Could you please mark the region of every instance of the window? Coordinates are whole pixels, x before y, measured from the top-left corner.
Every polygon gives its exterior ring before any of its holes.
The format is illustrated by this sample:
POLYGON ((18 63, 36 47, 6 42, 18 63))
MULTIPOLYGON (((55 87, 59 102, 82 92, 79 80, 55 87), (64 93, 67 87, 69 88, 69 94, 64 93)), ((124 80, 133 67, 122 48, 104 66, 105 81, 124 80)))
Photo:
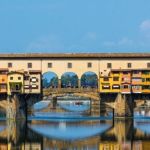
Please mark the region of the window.
POLYGON ((131 62, 130 64, 129 62, 127 65, 128 68, 131 68, 132 66, 131 62))
POLYGON ((88 68, 91 68, 92 67, 92 63, 89 62, 87 65, 88 68))
POLYGON ((107 68, 112 68, 112 64, 111 63, 107 63, 107 68))
POLYGON ((18 77, 18 80, 21 80, 21 77, 18 77))
POLYGON ((150 78, 146 78, 146 82, 150 82, 150 78))
POLYGON ((141 86, 132 86, 132 88, 136 90, 140 90, 141 88, 141 86))
POLYGON ((25 76, 24 79, 25 80, 29 80, 29 76, 25 76))
POLYGON ((10 80, 13 80, 13 77, 10 77, 10 80))
POLYGON ((113 77, 113 81, 119 81, 119 77, 113 77))
POLYGON ((128 85, 124 85, 123 87, 124 89, 128 89, 130 87, 128 85))
POLYGON ((133 70, 133 74, 140 74, 140 71, 135 70, 134 72, 133 70))
POLYGON ((120 85, 114 85, 113 84, 112 89, 120 89, 120 85))
POLYGON ((132 78, 132 81, 135 82, 141 82, 141 78, 132 78))
POLYGON ((147 68, 150 68, 150 63, 147 63, 147 68))
POLYGON ((112 72, 115 74, 119 74, 119 72, 117 71, 112 72))
POLYGON ((52 63, 48 63, 48 68, 52 68, 52 63))
POLYGON ((109 81, 109 78, 108 77, 104 77, 103 81, 104 80, 105 81, 109 81))
POLYGON ((28 68, 32 68, 32 63, 28 63, 28 68))
POLYGON ((149 75, 150 73, 150 71, 143 71, 142 73, 146 75, 149 75))
POLYGON ((72 68, 72 63, 68 63, 68 68, 72 68))
POLYGON ((110 86, 108 85, 104 85, 103 84, 102 89, 110 89, 110 86))
POLYGON ((126 82, 130 82, 130 78, 126 77, 125 77, 121 79, 123 80, 122 81, 126 82))
POLYGON ((37 82, 37 81, 36 77, 32 77, 30 80, 30 82, 34 82, 33 83, 37 82))
POLYGON ((38 85, 34 84, 33 83, 32 88, 36 88, 37 86, 38 85))
POLYGON ((127 74, 126 75, 130 73, 128 72, 123 72, 123 74, 127 74))
POLYGON ((8 68, 12 68, 12 63, 9 62, 8 64, 8 68))
POLYGON ((29 89, 29 85, 24 85, 25 90, 26 89, 29 89))
POLYGON ((142 87, 143 91, 145 89, 150 89, 150 85, 143 85, 142 87))

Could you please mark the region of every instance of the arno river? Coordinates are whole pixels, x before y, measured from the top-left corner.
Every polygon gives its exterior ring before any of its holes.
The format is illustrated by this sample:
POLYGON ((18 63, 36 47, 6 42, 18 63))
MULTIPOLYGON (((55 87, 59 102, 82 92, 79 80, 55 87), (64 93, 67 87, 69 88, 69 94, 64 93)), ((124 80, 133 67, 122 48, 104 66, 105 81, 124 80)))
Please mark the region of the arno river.
POLYGON ((137 109, 135 112, 135 117, 133 120, 119 121, 114 121, 111 114, 106 117, 101 117, 97 118, 86 115, 81 111, 88 109, 88 105, 79 106, 73 105, 64 105, 63 108, 70 110, 70 111, 60 111, 59 108, 57 113, 56 110, 52 111, 48 111, 49 109, 42 111, 37 111, 30 115, 27 122, 23 121, 19 121, 15 122, 1 119, 0 124, 0 150, 48 150, 150 150, 150 127, 149 110, 144 111, 143 109, 138 111, 137 109), (72 112, 71 110, 76 110, 72 112), (77 111, 77 107, 79 111, 77 111))

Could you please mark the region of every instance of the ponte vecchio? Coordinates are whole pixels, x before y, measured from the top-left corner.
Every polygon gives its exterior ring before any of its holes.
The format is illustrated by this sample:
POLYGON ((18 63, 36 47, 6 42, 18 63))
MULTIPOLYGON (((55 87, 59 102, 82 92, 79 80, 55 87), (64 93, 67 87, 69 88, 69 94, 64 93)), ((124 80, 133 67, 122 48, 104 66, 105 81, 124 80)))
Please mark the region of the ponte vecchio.
POLYGON ((91 110, 93 114, 101 115, 101 113, 105 113, 104 108, 108 106, 113 109, 115 118, 120 117, 133 117, 133 109, 141 105, 146 101, 150 100, 150 53, 77 53, 60 54, 40 53, 28 54, 0 54, 0 107, 6 110, 7 118, 16 118, 24 116, 24 112, 31 106, 38 101, 42 99, 42 96, 52 95, 54 99, 58 99, 56 97, 67 93, 71 93, 75 95, 89 97, 92 101, 91 106, 91 110), (53 88, 45 89, 42 88, 42 75, 49 71, 55 73, 59 79, 58 86, 53 88), (67 87, 65 88, 61 86, 61 76, 67 72, 72 72, 76 74, 78 78, 78 87, 67 87), (81 86, 81 81, 82 75, 87 72, 95 73, 97 77, 98 81, 97 88, 89 88, 81 86), (100 108, 103 106, 103 109, 100 108))

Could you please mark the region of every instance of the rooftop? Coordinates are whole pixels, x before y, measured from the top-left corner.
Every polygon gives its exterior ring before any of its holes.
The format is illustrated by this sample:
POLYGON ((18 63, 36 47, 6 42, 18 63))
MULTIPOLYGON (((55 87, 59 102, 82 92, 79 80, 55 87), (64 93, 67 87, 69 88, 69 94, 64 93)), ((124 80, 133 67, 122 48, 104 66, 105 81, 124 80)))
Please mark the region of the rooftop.
POLYGON ((29 58, 33 58, 37 59, 42 58, 40 59, 45 58, 150 58, 150 53, 26 53, 18 54, 11 53, 7 54, 0 54, 0 59, 15 58, 20 58, 24 59, 29 58))

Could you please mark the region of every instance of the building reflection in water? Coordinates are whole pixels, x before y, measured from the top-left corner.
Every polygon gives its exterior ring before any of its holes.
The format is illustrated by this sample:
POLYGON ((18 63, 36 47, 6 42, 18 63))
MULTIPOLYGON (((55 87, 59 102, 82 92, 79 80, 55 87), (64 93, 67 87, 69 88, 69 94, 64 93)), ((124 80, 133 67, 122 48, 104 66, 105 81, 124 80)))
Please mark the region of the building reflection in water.
POLYGON ((115 121, 114 123, 110 120, 101 121, 99 120, 74 121, 37 121, 33 120, 27 123, 26 122, 0 121, 0 150, 81 150, 139 150, 150 150, 150 120, 137 120, 131 121, 133 120, 123 121, 115 121))

